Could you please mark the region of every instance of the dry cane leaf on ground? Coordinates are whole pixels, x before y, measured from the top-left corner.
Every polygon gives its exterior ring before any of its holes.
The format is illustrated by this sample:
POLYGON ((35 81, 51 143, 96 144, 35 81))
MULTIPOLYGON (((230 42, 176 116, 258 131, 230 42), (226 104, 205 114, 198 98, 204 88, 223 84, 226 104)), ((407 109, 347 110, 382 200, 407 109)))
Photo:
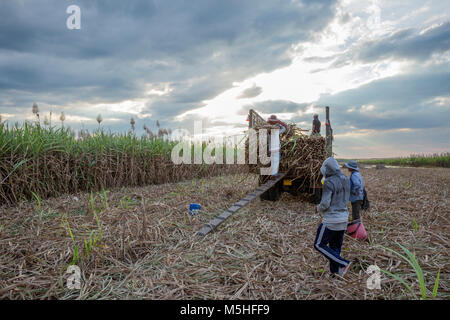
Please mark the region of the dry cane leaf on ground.
POLYGON ((395 249, 395 242, 399 242, 414 252, 424 272, 427 286, 431 290, 437 270, 441 270, 438 298, 448 300, 450 291, 449 274, 449 206, 447 194, 450 178, 449 169, 365 169, 361 171, 365 178, 372 205, 371 211, 363 214, 364 223, 370 236, 370 242, 361 242, 345 236, 342 255, 352 261, 352 267, 344 279, 328 279, 328 262, 313 249, 313 240, 320 217, 313 214, 313 206, 285 193, 277 203, 257 200, 235 214, 203 240, 194 235, 206 222, 254 189, 257 184, 258 175, 236 174, 154 186, 115 189, 93 195, 95 209, 93 211, 89 194, 78 193, 42 201, 40 211, 36 202, 23 202, 15 207, 0 207, 0 299, 124 299, 128 298, 143 299, 410 299, 415 298, 401 283, 382 274, 381 290, 367 290, 368 266, 374 264, 393 273, 400 274, 419 294, 419 289, 414 272, 409 265, 379 245, 395 249), (73 259, 75 245, 77 245, 82 279, 82 290, 68 290, 66 269, 73 259), (193 218, 187 213, 190 202, 199 202, 202 206, 201 212, 193 218), (85 242, 99 234, 101 228, 101 234, 88 255, 85 242), (94 212, 98 215, 100 230, 95 217, 94 212), (75 238, 72 242, 68 227, 75 238))

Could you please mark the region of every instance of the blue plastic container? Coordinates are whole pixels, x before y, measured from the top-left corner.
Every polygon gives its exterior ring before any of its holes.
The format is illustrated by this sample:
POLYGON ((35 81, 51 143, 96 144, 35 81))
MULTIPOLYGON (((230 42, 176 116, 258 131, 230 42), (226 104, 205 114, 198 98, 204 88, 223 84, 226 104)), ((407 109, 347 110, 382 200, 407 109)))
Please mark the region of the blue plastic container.
POLYGON ((189 209, 190 215, 193 216, 197 214, 198 214, 199 210, 201 209, 201 205, 196 203, 191 203, 189 209))

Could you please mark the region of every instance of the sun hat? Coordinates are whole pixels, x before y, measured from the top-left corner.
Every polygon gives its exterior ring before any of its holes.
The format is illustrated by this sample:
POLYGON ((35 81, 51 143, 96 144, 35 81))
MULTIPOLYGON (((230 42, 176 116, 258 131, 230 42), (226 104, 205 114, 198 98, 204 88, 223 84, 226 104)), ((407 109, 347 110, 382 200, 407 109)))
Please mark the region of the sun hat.
POLYGON ((356 161, 352 160, 350 160, 346 165, 345 163, 345 167, 346 167, 353 170, 359 171, 356 161))
POLYGON ((267 121, 267 123, 271 124, 276 123, 280 122, 279 121, 279 119, 275 116, 277 115, 271 115, 267 121))

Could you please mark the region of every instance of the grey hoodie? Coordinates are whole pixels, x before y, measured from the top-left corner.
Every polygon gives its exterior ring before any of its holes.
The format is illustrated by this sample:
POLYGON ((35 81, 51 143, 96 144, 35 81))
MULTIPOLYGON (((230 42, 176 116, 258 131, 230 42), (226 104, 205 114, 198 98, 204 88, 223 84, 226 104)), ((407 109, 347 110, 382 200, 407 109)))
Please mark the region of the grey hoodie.
POLYGON ((343 174, 337 162, 333 157, 329 157, 324 162, 320 170, 325 179, 321 201, 317 210, 323 213, 323 222, 331 224, 347 222, 349 213, 348 212, 347 204, 349 200, 350 192, 350 184, 349 180, 345 174, 343 174))

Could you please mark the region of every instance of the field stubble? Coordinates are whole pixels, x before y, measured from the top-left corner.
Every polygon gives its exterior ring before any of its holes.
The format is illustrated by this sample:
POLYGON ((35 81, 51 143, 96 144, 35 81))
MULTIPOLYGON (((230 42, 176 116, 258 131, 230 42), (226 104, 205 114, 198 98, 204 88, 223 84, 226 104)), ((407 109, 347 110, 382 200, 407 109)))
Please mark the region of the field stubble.
POLYGON ((279 202, 255 201, 232 216, 214 232, 202 239, 194 235, 206 222, 254 189, 257 184, 257 175, 239 174, 137 188, 123 188, 95 194, 91 203, 89 194, 77 194, 46 200, 39 206, 34 202, 22 203, 13 208, 0 207, 0 299, 34 299, 38 298, 79 299, 356 299, 410 299, 415 298, 401 283, 381 273, 381 290, 369 290, 366 286, 368 266, 374 264, 385 270, 402 275, 419 296, 419 286, 412 268, 404 261, 380 246, 396 249, 396 241, 413 251, 424 271, 429 291, 439 268, 441 273, 437 299, 449 299, 449 221, 448 190, 450 175, 449 169, 367 169, 362 171, 373 208, 362 216, 370 238, 370 242, 360 242, 345 236, 342 255, 352 261, 352 267, 344 279, 328 279, 328 262, 313 249, 313 241, 320 217, 313 214, 313 206, 284 193, 279 202), (81 290, 69 290, 66 286, 67 277, 66 268, 73 261, 75 244, 79 249, 79 260, 75 263, 80 267, 83 281, 81 290), (195 201, 203 205, 200 214, 194 218, 188 215, 188 204, 195 201), (88 253, 84 241, 93 233, 102 235, 88 253), (99 217, 100 229, 97 223, 94 213, 99 217), (74 238, 70 237, 69 226, 74 238))

